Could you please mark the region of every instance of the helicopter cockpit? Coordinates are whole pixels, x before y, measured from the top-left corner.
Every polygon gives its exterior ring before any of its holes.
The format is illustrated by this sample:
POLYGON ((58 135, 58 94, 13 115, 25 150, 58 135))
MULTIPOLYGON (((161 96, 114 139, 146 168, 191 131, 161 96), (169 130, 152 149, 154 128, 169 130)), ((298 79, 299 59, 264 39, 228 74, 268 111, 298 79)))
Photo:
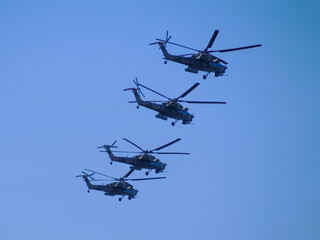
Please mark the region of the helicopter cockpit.
POLYGON ((199 53, 192 55, 192 57, 198 60, 202 60, 209 61, 213 60, 214 58, 213 56, 207 53, 199 53))
POLYGON ((130 184, 126 182, 121 181, 119 182, 113 182, 109 184, 106 185, 108 185, 115 188, 123 188, 130 189, 134 187, 130 184))
POLYGON ((139 160, 145 160, 152 161, 156 158, 154 156, 147 154, 142 154, 144 155, 140 154, 136 156, 139 160))
POLYGON ((167 101, 162 104, 162 105, 166 107, 177 109, 179 110, 183 108, 181 104, 180 104, 175 101, 167 101))

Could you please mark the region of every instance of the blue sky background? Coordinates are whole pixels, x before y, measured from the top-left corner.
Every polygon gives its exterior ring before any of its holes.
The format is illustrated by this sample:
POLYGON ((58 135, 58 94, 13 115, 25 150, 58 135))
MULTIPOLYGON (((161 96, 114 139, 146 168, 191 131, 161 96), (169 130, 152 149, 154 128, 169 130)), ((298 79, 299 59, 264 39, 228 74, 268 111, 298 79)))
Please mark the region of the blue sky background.
MULTIPOLYGON (((319 92, 320 14, 318 1, 112 1, 29 1, 1 0, 0 5, 0 107, 1 111, 0 140, 1 177, 0 234, 2 239, 133 239, 198 239, 245 240, 295 239, 314 240, 320 238, 320 198, 319 149, 320 135, 319 92), (182 140, 166 150, 191 152, 190 156, 161 156, 161 160, 167 163, 167 180, 135 182, 134 186, 139 189, 139 199, 119 202, 116 197, 106 197, 100 192, 87 193, 85 183, 75 176, 87 167, 116 177, 124 176, 129 166, 115 163, 110 167, 108 157, 95 148, 116 141, 120 150, 136 150, 122 139, 124 136, 144 148, 153 149, 181 136, 182 140), (147 45, 157 37, 162 39, 168 29, 173 41, 195 48, 205 48, 215 28, 221 30, 212 48, 221 49, 261 43, 264 47, 216 55, 229 62, 227 76, 216 78, 210 76, 204 81, 201 74, 195 75, 184 71, 185 66, 170 62, 164 66, 161 52, 157 47, 147 45), (155 112, 126 103, 134 98, 131 92, 123 92, 122 88, 133 87, 132 79, 136 76, 144 84, 170 97, 178 96, 198 81, 201 85, 185 99, 227 101, 228 105, 189 105, 190 112, 195 114, 194 125, 173 127, 167 122, 154 118, 155 112)), ((186 53, 182 50, 169 45, 168 50, 173 53, 186 53)), ((136 171, 131 177, 144 177, 144 171, 136 171)), ((143 91, 149 99, 155 99, 156 95, 143 91)))

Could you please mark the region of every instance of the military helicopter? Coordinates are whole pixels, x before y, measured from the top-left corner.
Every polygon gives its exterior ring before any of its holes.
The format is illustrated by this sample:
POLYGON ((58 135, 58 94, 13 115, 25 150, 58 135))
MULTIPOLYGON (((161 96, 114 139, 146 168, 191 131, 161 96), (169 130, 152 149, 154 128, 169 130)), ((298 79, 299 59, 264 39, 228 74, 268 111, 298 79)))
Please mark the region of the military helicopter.
POLYGON ((156 174, 164 171, 167 164, 162 162, 158 159, 150 154, 186 154, 188 155, 190 153, 174 152, 158 152, 158 151, 175 143, 181 140, 180 138, 177 139, 160 147, 154 149, 150 151, 146 150, 143 149, 134 143, 129 140, 125 138, 122 138, 126 141, 138 148, 142 152, 122 151, 112 151, 109 149, 113 148, 117 148, 117 146, 114 146, 116 142, 116 141, 111 145, 104 145, 97 148, 103 148, 106 150, 100 152, 107 152, 111 160, 110 165, 114 161, 123 163, 131 165, 130 169, 135 170, 148 169, 148 171, 144 174, 149 175, 150 171, 154 169, 156 174), (114 157, 113 152, 117 152, 126 153, 143 153, 132 157, 119 157, 115 156, 114 157))
POLYGON ((146 180, 165 179, 166 177, 145 178, 131 179, 127 179, 127 177, 135 170, 133 169, 131 170, 121 178, 115 178, 98 172, 87 169, 84 169, 87 171, 92 173, 90 174, 85 173, 87 172, 82 171, 82 175, 75 176, 78 177, 82 177, 86 183, 88 187, 88 193, 89 193, 91 189, 106 192, 103 194, 110 196, 120 195, 119 200, 120 202, 127 195, 129 200, 136 197, 138 190, 134 189, 132 185, 126 182, 127 181, 137 181, 146 180), (101 185, 95 185, 91 184, 89 178, 93 181, 111 181, 115 180, 117 182, 113 182, 109 184, 101 185), (111 179, 102 179, 97 180, 92 177, 95 173, 96 174, 106 177, 111 178, 111 179))
POLYGON ((178 120, 182 120, 182 124, 190 124, 195 116, 189 113, 187 108, 182 106, 179 102, 184 102, 194 104, 226 104, 226 102, 208 101, 192 101, 180 100, 180 98, 184 98, 187 95, 199 85, 199 83, 196 83, 185 92, 178 97, 172 99, 165 96, 139 83, 138 82, 137 78, 133 80, 136 85, 136 88, 128 88, 123 91, 132 90, 137 101, 129 101, 129 103, 138 103, 137 109, 140 105, 158 112, 158 113, 155 117, 163 120, 167 120, 169 116, 169 118, 175 119, 175 121, 171 123, 173 127, 178 120), (163 97, 167 99, 167 101, 145 101, 141 99, 140 94, 144 96, 140 88, 140 86, 163 97), (162 102, 162 104, 158 104, 155 102, 162 102))
POLYGON ((223 76, 227 67, 227 62, 211 54, 211 53, 216 52, 220 52, 220 53, 240 50, 258 47, 263 46, 260 44, 247 46, 243 47, 227 49, 219 50, 212 50, 208 51, 209 48, 211 48, 220 30, 215 30, 207 46, 204 50, 200 50, 192 48, 175 43, 169 41, 172 36, 168 37, 168 31, 167 31, 165 40, 160 39, 156 38, 157 42, 150 43, 150 45, 158 44, 163 53, 165 61, 164 63, 166 64, 167 60, 172 61, 183 64, 188 66, 185 71, 197 74, 199 70, 206 72, 202 79, 206 79, 210 72, 214 72, 214 77, 223 76), (166 48, 166 44, 170 44, 181 47, 191 50, 198 52, 194 54, 173 55, 169 54, 166 48))

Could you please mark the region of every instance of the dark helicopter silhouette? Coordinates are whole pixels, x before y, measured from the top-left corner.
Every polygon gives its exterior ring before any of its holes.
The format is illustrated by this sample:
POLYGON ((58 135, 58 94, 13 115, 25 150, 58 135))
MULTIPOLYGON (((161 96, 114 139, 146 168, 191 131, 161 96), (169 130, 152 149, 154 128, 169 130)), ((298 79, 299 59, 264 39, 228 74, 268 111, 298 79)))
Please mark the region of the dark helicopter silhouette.
POLYGON ((177 121, 180 120, 182 121, 182 124, 190 124, 195 116, 187 111, 190 110, 179 103, 182 102, 193 104, 226 104, 226 102, 208 101, 192 101, 180 100, 183 98, 196 88, 200 83, 196 83, 185 92, 178 97, 173 99, 166 96, 139 83, 138 84, 137 78, 132 81, 136 84, 136 88, 128 88, 123 91, 132 90, 137 101, 129 101, 129 103, 138 103, 137 109, 140 106, 142 106, 153 110, 159 113, 154 117, 164 120, 171 118, 175 119, 175 121, 171 123, 173 127, 177 121), (145 101, 141 99, 140 94, 144 95, 141 90, 140 86, 163 97, 167 99, 167 101, 145 101), (157 104, 156 102, 160 102, 162 104, 157 104))
POLYGON ((176 43, 170 42, 171 37, 172 36, 168 37, 168 31, 167 31, 165 40, 159 39, 155 39, 158 41, 149 44, 149 45, 158 44, 163 53, 165 60, 165 65, 167 62, 167 60, 183 64, 188 66, 185 71, 198 74, 198 71, 202 71, 206 72, 202 79, 206 79, 209 73, 213 72, 215 77, 223 76, 227 67, 227 62, 211 54, 211 53, 216 52, 220 52, 220 53, 240 50, 258 47, 263 46, 260 44, 247 46, 243 47, 227 49, 219 50, 212 50, 208 51, 209 48, 211 48, 220 30, 215 30, 207 46, 204 50, 200 50, 181 45, 176 43), (166 44, 170 44, 188 49, 197 52, 197 53, 177 55, 173 55, 169 54, 166 48, 166 44))
POLYGON ((107 152, 111 160, 110 165, 114 161, 123 163, 131 165, 130 169, 135 170, 148 169, 148 171, 144 174, 148 175, 151 170, 155 170, 155 173, 159 173, 164 171, 167 165, 167 164, 160 161, 160 160, 150 154, 186 154, 188 155, 190 153, 174 152, 158 152, 158 151, 175 143, 181 140, 180 138, 177 139, 160 147, 154 149, 150 151, 146 150, 144 150, 136 144, 125 138, 122 138, 126 141, 130 143, 139 149, 142 152, 122 151, 114 151, 109 150, 112 148, 116 148, 118 147, 113 145, 117 142, 116 141, 111 145, 104 145, 97 148, 103 148, 106 150, 100 152, 107 152), (122 157, 114 156, 114 155, 113 152, 117 152, 126 153, 139 153, 141 154, 131 157, 122 157))
POLYGON ((130 200, 136 197, 138 190, 133 188, 134 187, 130 184, 126 182, 129 181, 137 181, 146 180, 165 179, 166 177, 145 178, 131 179, 126 178, 135 170, 133 169, 131 170, 121 178, 115 178, 98 172, 87 169, 84 170, 88 171, 93 173, 89 174, 85 173, 87 172, 82 171, 82 175, 75 176, 78 177, 82 177, 86 183, 88 188, 88 193, 92 190, 103 191, 105 195, 111 196, 120 195, 119 201, 120 201, 124 198, 122 197, 128 196, 129 201, 130 200), (103 185, 94 185, 90 182, 89 178, 93 181, 116 181, 111 183, 103 185), (96 174, 106 177, 111 178, 111 179, 102 179, 97 180, 92 177, 95 173, 96 174))

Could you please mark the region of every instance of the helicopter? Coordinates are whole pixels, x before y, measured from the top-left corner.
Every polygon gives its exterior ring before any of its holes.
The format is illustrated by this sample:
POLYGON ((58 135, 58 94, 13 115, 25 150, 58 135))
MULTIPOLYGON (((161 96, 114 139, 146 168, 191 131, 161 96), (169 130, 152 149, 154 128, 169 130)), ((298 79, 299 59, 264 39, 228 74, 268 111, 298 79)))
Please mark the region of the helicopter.
POLYGON ((160 48, 163 53, 165 59, 164 63, 167 64, 167 60, 183 64, 188 66, 184 71, 197 74, 199 70, 207 73, 203 75, 203 79, 206 79, 209 74, 213 72, 215 77, 223 76, 227 67, 227 62, 211 54, 211 53, 216 52, 220 52, 220 53, 240 50, 258 47, 263 46, 260 44, 247 46, 243 47, 227 49, 219 50, 212 50, 208 51, 209 48, 211 48, 220 30, 215 30, 208 44, 204 50, 200 50, 192 48, 182 45, 176 43, 170 42, 172 36, 168 37, 168 31, 167 31, 165 40, 160 39, 156 38, 157 42, 150 43, 149 45, 159 44, 160 48), (170 44, 191 50, 195 51, 198 53, 178 55, 173 55, 169 54, 166 48, 166 44, 170 44))
POLYGON ((143 149, 134 143, 129 140, 125 138, 122 139, 126 141, 138 148, 142 152, 120 151, 112 151, 109 149, 113 148, 117 148, 117 146, 114 146, 116 142, 115 140, 112 145, 104 145, 97 148, 103 148, 106 150, 100 152, 107 152, 111 160, 110 165, 114 161, 124 163, 131 165, 131 170, 135 170, 148 169, 148 171, 144 173, 149 176, 150 171, 154 169, 156 174, 164 171, 167 164, 162 162, 158 159, 150 154, 183 154, 188 155, 191 153, 173 152, 158 152, 158 151, 175 143, 181 140, 180 138, 179 138, 160 147, 154 149, 150 151, 146 150, 143 149), (126 153, 140 153, 140 154, 133 157, 119 157, 115 156, 114 157, 113 152, 117 152, 126 153))
POLYGON ((83 171, 81 172, 84 174, 76 176, 77 177, 82 177, 86 183, 88 187, 88 191, 87 192, 89 193, 91 189, 94 190, 103 191, 105 195, 111 196, 120 195, 119 199, 117 200, 121 201, 126 196, 128 196, 129 201, 130 200, 136 197, 138 190, 133 188, 134 187, 130 184, 126 182, 129 181, 137 181, 146 180, 165 179, 166 177, 145 178, 131 179, 127 179, 127 178, 134 170, 135 169, 131 169, 127 174, 120 178, 115 178, 95 171, 87 169, 84 169, 87 171, 92 173, 90 174, 87 173, 83 171), (91 184, 89 178, 93 181, 111 181, 115 180, 116 181, 109 184, 95 185, 91 184), (102 179, 97 180, 92 177, 95 173, 96 174, 106 177, 111 178, 111 179, 102 179))
POLYGON ((125 91, 129 90, 133 91, 136 101, 129 101, 129 103, 138 103, 137 109, 140 105, 158 112, 158 113, 155 117, 163 120, 167 120, 169 118, 176 119, 171 124, 173 127, 177 121, 182 120, 182 124, 190 124, 195 116, 189 113, 187 108, 182 106, 179 102, 184 102, 194 104, 226 104, 226 102, 208 101, 192 101, 180 100, 180 98, 183 98, 196 88, 200 83, 196 83, 186 91, 178 97, 173 99, 169 98, 162 94, 143 85, 138 82, 137 78, 132 81, 136 84, 136 88, 128 88, 123 90, 125 91), (167 101, 145 101, 141 99, 140 94, 144 97, 144 95, 141 90, 140 86, 167 99, 167 101), (160 102, 163 104, 158 104, 155 102, 160 102))

